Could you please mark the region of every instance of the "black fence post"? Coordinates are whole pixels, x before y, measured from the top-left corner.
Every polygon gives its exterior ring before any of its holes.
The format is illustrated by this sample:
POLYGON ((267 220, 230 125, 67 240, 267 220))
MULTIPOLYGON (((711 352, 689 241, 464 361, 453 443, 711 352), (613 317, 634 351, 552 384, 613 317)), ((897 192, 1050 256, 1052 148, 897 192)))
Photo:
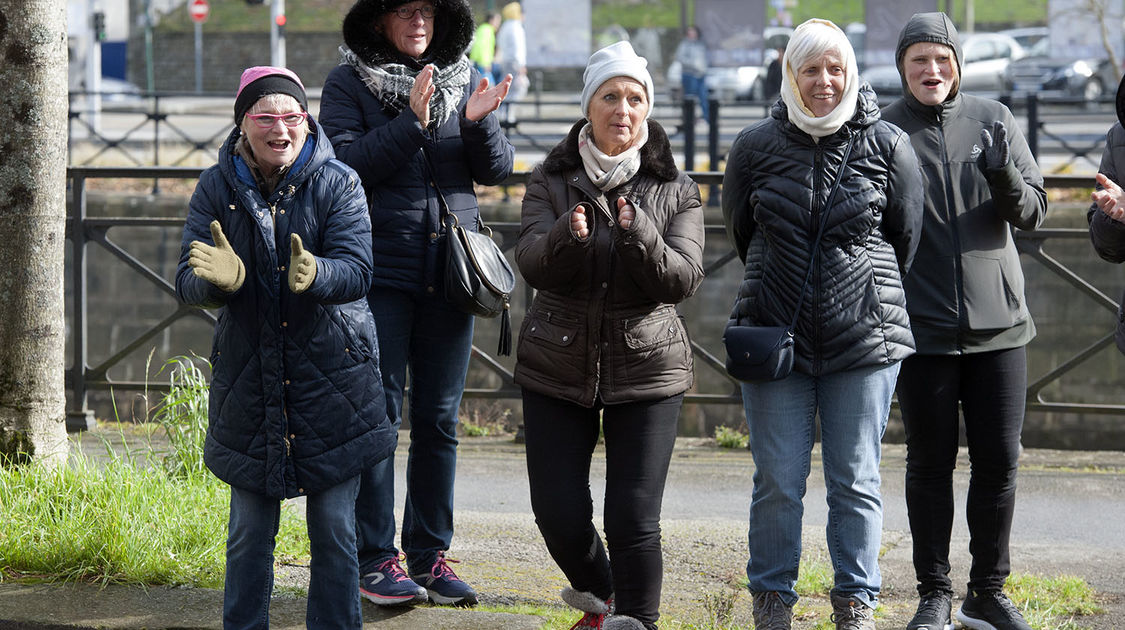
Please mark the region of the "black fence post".
POLYGON ((73 303, 72 340, 74 344, 72 365, 69 369, 69 385, 74 393, 66 412, 65 423, 68 433, 92 429, 96 426, 94 415, 88 406, 88 390, 86 384, 86 372, 88 361, 87 273, 85 221, 87 206, 85 178, 77 175, 73 179, 70 224, 70 236, 72 248, 72 279, 73 303))
MULTIPOLYGON (((160 113, 160 96, 153 93, 153 109, 152 118, 154 127, 153 132, 154 142, 153 140, 154 166, 160 166, 159 152, 160 140, 159 132, 160 128, 160 122, 162 117, 160 113)), ((159 178, 154 178, 153 183, 152 194, 160 194, 159 178)))
MULTIPOLYGON (((719 152, 719 134, 720 102, 712 97, 709 101, 708 123, 709 127, 708 134, 708 145, 709 171, 718 171, 720 159, 719 152)), ((712 184, 709 188, 707 206, 716 208, 719 204, 719 186, 712 184)))
POLYGON ((682 127, 684 138, 684 170, 689 171, 694 170, 695 134, 695 106, 696 98, 693 96, 685 95, 682 101, 682 127))
POLYGON ((1027 107, 1028 127, 1027 138, 1029 149, 1034 160, 1038 163, 1039 155, 1039 145, 1038 141, 1039 129, 1039 99, 1037 94, 1033 93, 1029 93, 1027 97, 1027 107))

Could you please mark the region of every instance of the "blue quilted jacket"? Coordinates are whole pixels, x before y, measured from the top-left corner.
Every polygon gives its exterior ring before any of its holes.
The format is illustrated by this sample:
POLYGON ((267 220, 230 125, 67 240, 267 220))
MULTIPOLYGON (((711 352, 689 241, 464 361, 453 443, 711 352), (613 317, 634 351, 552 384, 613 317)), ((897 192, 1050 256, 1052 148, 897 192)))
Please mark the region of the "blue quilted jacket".
POLYGON ((390 454, 398 438, 387 420, 379 367, 375 325, 365 298, 372 276, 370 227, 363 190, 356 172, 335 159, 331 145, 320 126, 310 119, 315 131, 275 192, 263 199, 246 164, 233 153, 239 131, 235 128, 221 149, 218 163, 204 172, 191 199, 176 280, 176 293, 184 304, 220 310, 211 353, 212 372, 204 461, 214 474, 231 485, 280 499, 319 492, 342 482, 390 454), (239 290, 228 294, 194 275, 187 261, 192 240, 213 244, 209 224, 215 219, 246 267, 246 280, 239 290), (318 264, 315 282, 300 296, 288 290, 287 271, 292 233, 297 233, 318 264))

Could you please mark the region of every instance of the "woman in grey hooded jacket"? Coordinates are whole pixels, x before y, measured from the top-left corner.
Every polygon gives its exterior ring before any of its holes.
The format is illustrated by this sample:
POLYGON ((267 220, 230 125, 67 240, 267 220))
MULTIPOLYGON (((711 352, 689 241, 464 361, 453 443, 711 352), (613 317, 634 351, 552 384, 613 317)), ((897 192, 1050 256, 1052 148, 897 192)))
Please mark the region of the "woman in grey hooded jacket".
POLYGON ((1024 297, 1024 280, 1011 228, 1033 230, 1043 221, 1048 206, 1042 178, 1011 111, 998 102, 958 92, 962 48, 953 24, 943 12, 914 14, 900 35, 896 53, 904 88, 904 98, 883 110, 883 118, 906 130, 922 165, 926 191, 922 234, 913 270, 905 284, 907 304, 918 352, 903 363, 897 390, 906 431, 907 451, 906 496, 914 548, 914 562, 921 600, 911 628, 940 629, 950 623, 951 595, 949 548, 953 514, 953 474, 958 450, 960 406, 972 465, 966 512, 973 560, 969 575, 969 594, 957 617, 971 628, 1028 628, 1001 590, 1010 571, 1008 545, 1015 500, 1016 477, 1026 394, 1026 345, 1036 333, 1024 297))

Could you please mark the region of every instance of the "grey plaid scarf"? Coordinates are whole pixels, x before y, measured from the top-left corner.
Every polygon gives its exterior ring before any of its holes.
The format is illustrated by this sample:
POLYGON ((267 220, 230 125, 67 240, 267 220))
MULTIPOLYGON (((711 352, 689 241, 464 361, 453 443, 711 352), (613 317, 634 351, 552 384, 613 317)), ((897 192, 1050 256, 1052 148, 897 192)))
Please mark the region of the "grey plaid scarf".
MULTIPOLYGON (((364 83, 386 109, 398 113, 409 108, 410 92, 419 71, 399 63, 387 63, 376 66, 369 66, 345 46, 340 46, 342 64, 353 66, 364 83)), ((471 65, 467 57, 462 56, 457 62, 444 68, 435 65, 434 79, 435 91, 430 103, 430 129, 435 129, 451 117, 459 105, 464 88, 471 79, 471 65)))

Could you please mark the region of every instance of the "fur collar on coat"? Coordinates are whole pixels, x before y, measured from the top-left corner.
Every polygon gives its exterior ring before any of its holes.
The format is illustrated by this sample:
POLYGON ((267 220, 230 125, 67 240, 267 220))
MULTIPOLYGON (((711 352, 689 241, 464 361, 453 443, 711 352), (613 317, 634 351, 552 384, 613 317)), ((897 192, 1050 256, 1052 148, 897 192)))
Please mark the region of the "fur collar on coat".
POLYGON ((474 26, 471 8, 466 0, 431 0, 436 11, 435 20, 435 34, 423 58, 414 60, 401 53, 374 27, 384 14, 404 3, 408 0, 359 0, 349 11, 343 22, 343 35, 346 46, 368 65, 376 66, 388 63, 401 63, 411 66, 428 63, 433 63, 441 69, 456 62, 466 53, 473 36, 474 26))

